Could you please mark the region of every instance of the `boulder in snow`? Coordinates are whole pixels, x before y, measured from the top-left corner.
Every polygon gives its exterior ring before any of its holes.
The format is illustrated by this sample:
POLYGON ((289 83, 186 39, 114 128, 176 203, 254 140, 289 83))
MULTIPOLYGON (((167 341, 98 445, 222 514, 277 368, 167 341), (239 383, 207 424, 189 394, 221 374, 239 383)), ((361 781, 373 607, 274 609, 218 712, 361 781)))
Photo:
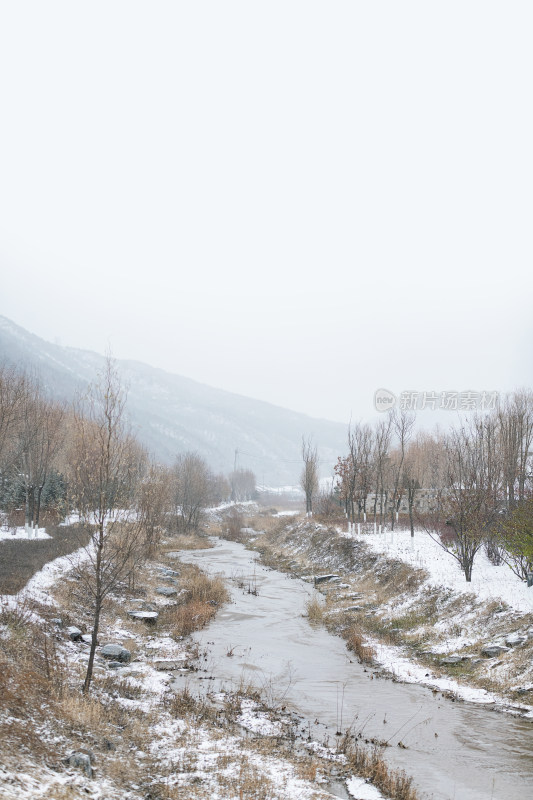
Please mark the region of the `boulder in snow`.
POLYGON ((75 626, 70 626, 66 629, 70 639, 73 641, 80 641, 82 636, 82 631, 78 628, 75 626))
POLYGON ((154 668, 159 671, 170 671, 184 668, 184 661, 181 661, 169 659, 163 659, 161 660, 157 660, 153 662, 154 668))
POLYGON ((89 779, 93 777, 93 772, 92 763, 94 759, 94 756, 92 752, 88 750, 78 751, 74 752, 64 760, 64 765, 82 769, 89 779))
POLYGON ((142 610, 131 610, 127 612, 130 618, 139 620, 144 622, 147 624, 155 624, 158 618, 158 612, 154 611, 142 610))
POLYGON ((169 586, 159 586, 154 590, 157 594, 169 597, 177 595, 177 589, 173 588, 169 586))
POLYGON ((115 644, 107 644, 101 649, 100 653, 104 658, 109 659, 123 663, 128 663, 131 659, 131 652, 121 645, 115 644))
POLYGON ((330 575, 314 576, 314 582, 316 586, 323 583, 329 583, 336 582, 340 581, 340 576, 333 574, 328 574, 330 575))
POLYGON ((522 645, 526 640, 526 636, 521 635, 517 633, 512 633, 505 638, 505 642, 507 646, 513 648, 522 645))
POLYGON ((459 663, 463 660, 461 656, 459 655, 450 655, 440 660, 442 661, 439 662, 444 665, 454 665, 459 663))
POLYGON ((487 658, 492 658, 497 656, 503 653, 508 652, 509 648, 505 646, 494 643, 483 646, 481 651, 481 655, 487 658))

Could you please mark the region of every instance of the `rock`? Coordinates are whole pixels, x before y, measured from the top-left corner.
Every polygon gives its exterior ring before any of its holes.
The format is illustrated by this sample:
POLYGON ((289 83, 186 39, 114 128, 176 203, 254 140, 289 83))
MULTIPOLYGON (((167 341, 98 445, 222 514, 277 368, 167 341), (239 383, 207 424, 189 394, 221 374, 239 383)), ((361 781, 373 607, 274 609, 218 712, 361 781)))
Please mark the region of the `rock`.
POLYGON ((505 642, 507 646, 511 648, 515 647, 520 646, 526 641, 526 636, 515 633, 509 635, 505 638, 505 642))
POLYGON ((131 654, 129 650, 120 645, 114 644, 108 644, 101 648, 100 653, 104 658, 109 659, 123 663, 128 663, 131 659, 131 654))
POLYGON ((444 665, 454 665, 460 663, 463 659, 461 656, 457 655, 451 655, 441 659, 440 663, 444 665))
POLYGON ((66 758, 64 760, 65 765, 82 769, 89 779, 93 777, 93 772, 92 763, 94 759, 94 754, 90 751, 76 751, 66 758))
POLYGON ((61 618, 52 618, 49 622, 57 627, 62 628, 63 626, 63 622, 61 618))
POLYGON ((173 670, 182 669, 184 665, 184 661, 180 661, 168 659, 158 660, 153 662, 154 668, 159 671, 169 671, 173 670))
POLYGON ((481 651, 481 655, 487 658, 492 658, 497 656, 503 653, 508 652, 509 648, 502 645, 496 644, 490 644, 483 647, 481 651))
POLYGON ((140 620, 148 624, 155 624, 158 618, 158 612, 154 611, 149 611, 131 610, 127 612, 127 613, 130 618, 140 620))
POLYGON ((82 636, 82 631, 78 628, 74 626, 69 626, 66 630, 68 634, 70 639, 73 641, 80 641, 82 636))
POLYGON ((526 634, 528 640, 529 640, 533 639, 533 628, 529 628, 526 634))
POLYGON ((166 577, 179 577, 180 573, 177 571, 168 567, 160 567, 158 571, 163 575, 166 577))
POLYGON ((177 594, 177 590, 171 587, 167 586, 158 586, 155 590, 156 593, 167 597, 176 596, 177 594))
POLYGON ((116 670, 124 666, 124 664, 118 661, 111 661, 107 663, 108 669, 116 670))
POLYGON ((343 611, 348 612, 359 612, 364 610, 364 607, 359 605, 353 605, 343 609, 343 611))
POLYGON ((335 582, 340 581, 340 576, 333 574, 329 574, 331 575, 314 576, 314 580, 315 586, 326 582, 335 582))

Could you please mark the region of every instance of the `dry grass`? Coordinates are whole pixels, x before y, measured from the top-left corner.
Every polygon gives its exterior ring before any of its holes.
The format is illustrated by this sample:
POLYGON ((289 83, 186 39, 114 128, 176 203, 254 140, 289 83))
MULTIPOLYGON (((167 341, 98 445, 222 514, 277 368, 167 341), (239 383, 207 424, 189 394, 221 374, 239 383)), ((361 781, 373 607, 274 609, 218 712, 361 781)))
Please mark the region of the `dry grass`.
POLYGON ((213 546, 207 537, 197 532, 191 532, 186 534, 178 534, 174 535, 170 538, 166 539, 159 549, 160 554, 164 555, 167 552, 178 550, 194 550, 209 549, 213 546))
POLYGON ((323 623, 326 611, 326 606, 325 602, 319 599, 316 594, 308 599, 305 605, 306 616, 307 616, 310 622, 317 624, 323 623))
POLYGON ((279 531, 292 521, 294 521, 294 517, 286 516, 280 517, 264 516, 259 514, 249 518, 247 526, 255 530, 264 532, 266 534, 279 531))
POLYGON ((188 636, 195 631, 205 627, 216 613, 216 609, 212 606, 206 603, 190 601, 182 605, 167 608, 161 613, 160 618, 165 626, 170 628, 172 635, 176 638, 182 638, 188 636))
POLYGON ((3 742, 9 746, 9 752, 24 750, 49 757, 48 747, 43 743, 38 729, 49 717, 56 707, 64 686, 65 668, 58 657, 54 637, 46 629, 32 621, 31 613, 34 609, 26 602, 17 607, 0 605, 0 712, 13 720, 2 731, 3 742))
POLYGON ((210 576, 203 572, 194 565, 182 565, 181 570, 180 585, 187 591, 191 601, 209 603, 215 606, 221 605, 229 599, 228 591, 227 591, 224 580, 221 576, 210 576))
POLYGON ((355 774, 359 775, 369 780, 381 791, 393 800, 419 800, 419 794, 413 786, 412 781, 403 771, 395 771, 390 769, 385 762, 382 749, 378 747, 368 749, 356 744, 346 754, 348 764, 355 774))
POLYGON ((359 627, 355 625, 351 625, 343 634, 347 641, 347 645, 348 649, 354 652, 361 664, 372 664, 376 655, 374 649, 370 646, 365 644, 363 635, 359 627))
POLYGON ((180 564, 180 587, 185 590, 186 601, 178 605, 167 606, 160 614, 160 624, 171 629, 172 635, 176 637, 184 637, 189 635, 194 631, 203 628, 215 615, 219 607, 230 598, 223 579, 219 576, 212 577, 204 573, 194 565, 188 565, 180 564))

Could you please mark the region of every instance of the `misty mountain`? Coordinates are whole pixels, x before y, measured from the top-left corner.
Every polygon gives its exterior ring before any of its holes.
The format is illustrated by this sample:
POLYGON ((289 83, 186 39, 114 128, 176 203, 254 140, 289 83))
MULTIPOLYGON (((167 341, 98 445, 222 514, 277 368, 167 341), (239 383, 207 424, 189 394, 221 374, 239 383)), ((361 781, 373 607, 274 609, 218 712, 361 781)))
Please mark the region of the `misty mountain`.
MULTIPOLYGON (((329 476, 338 455, 344 452, 346 444, 346 427, 342 424, 314 418, 264 402, 223 391, 136 361, 117 360, 118 369, 128 389, 128 414, 137 437, 160 461, 171 462, 178 453, 190 450, 200 453, 215 471, 229 472, 233 469, 236 449, 238 468, 252 468, 259 484, 278 486, 298 483, 301 467, 301 435, 312 436, 318 447, 321 461, 321 475, 329 476)), ((95 379, 104 362, 104 357, 94 352, 53 344, 27 331, 4 317, 0 316, 0 360, 34 371, 40 378, 45 389, 56 398, 70 400, 95 379)))

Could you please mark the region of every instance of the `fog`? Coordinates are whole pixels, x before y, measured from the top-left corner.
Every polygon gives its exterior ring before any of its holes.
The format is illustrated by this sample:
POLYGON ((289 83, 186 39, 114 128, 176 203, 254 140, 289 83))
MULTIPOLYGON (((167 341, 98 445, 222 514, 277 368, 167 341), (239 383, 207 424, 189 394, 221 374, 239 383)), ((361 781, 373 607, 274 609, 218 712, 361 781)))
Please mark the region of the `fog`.
POLYGON ((530 44, 533 15, 530 3, 316 2, 252 3, 25 2, 0 4, 0 67, 2 78, 0 142, 0 313, 45 339, 143 361, 218 387, 333 420, 371 419, 375 391, 504 391, 531 383, 533 112, 530 100, 533 53, 530 44))

